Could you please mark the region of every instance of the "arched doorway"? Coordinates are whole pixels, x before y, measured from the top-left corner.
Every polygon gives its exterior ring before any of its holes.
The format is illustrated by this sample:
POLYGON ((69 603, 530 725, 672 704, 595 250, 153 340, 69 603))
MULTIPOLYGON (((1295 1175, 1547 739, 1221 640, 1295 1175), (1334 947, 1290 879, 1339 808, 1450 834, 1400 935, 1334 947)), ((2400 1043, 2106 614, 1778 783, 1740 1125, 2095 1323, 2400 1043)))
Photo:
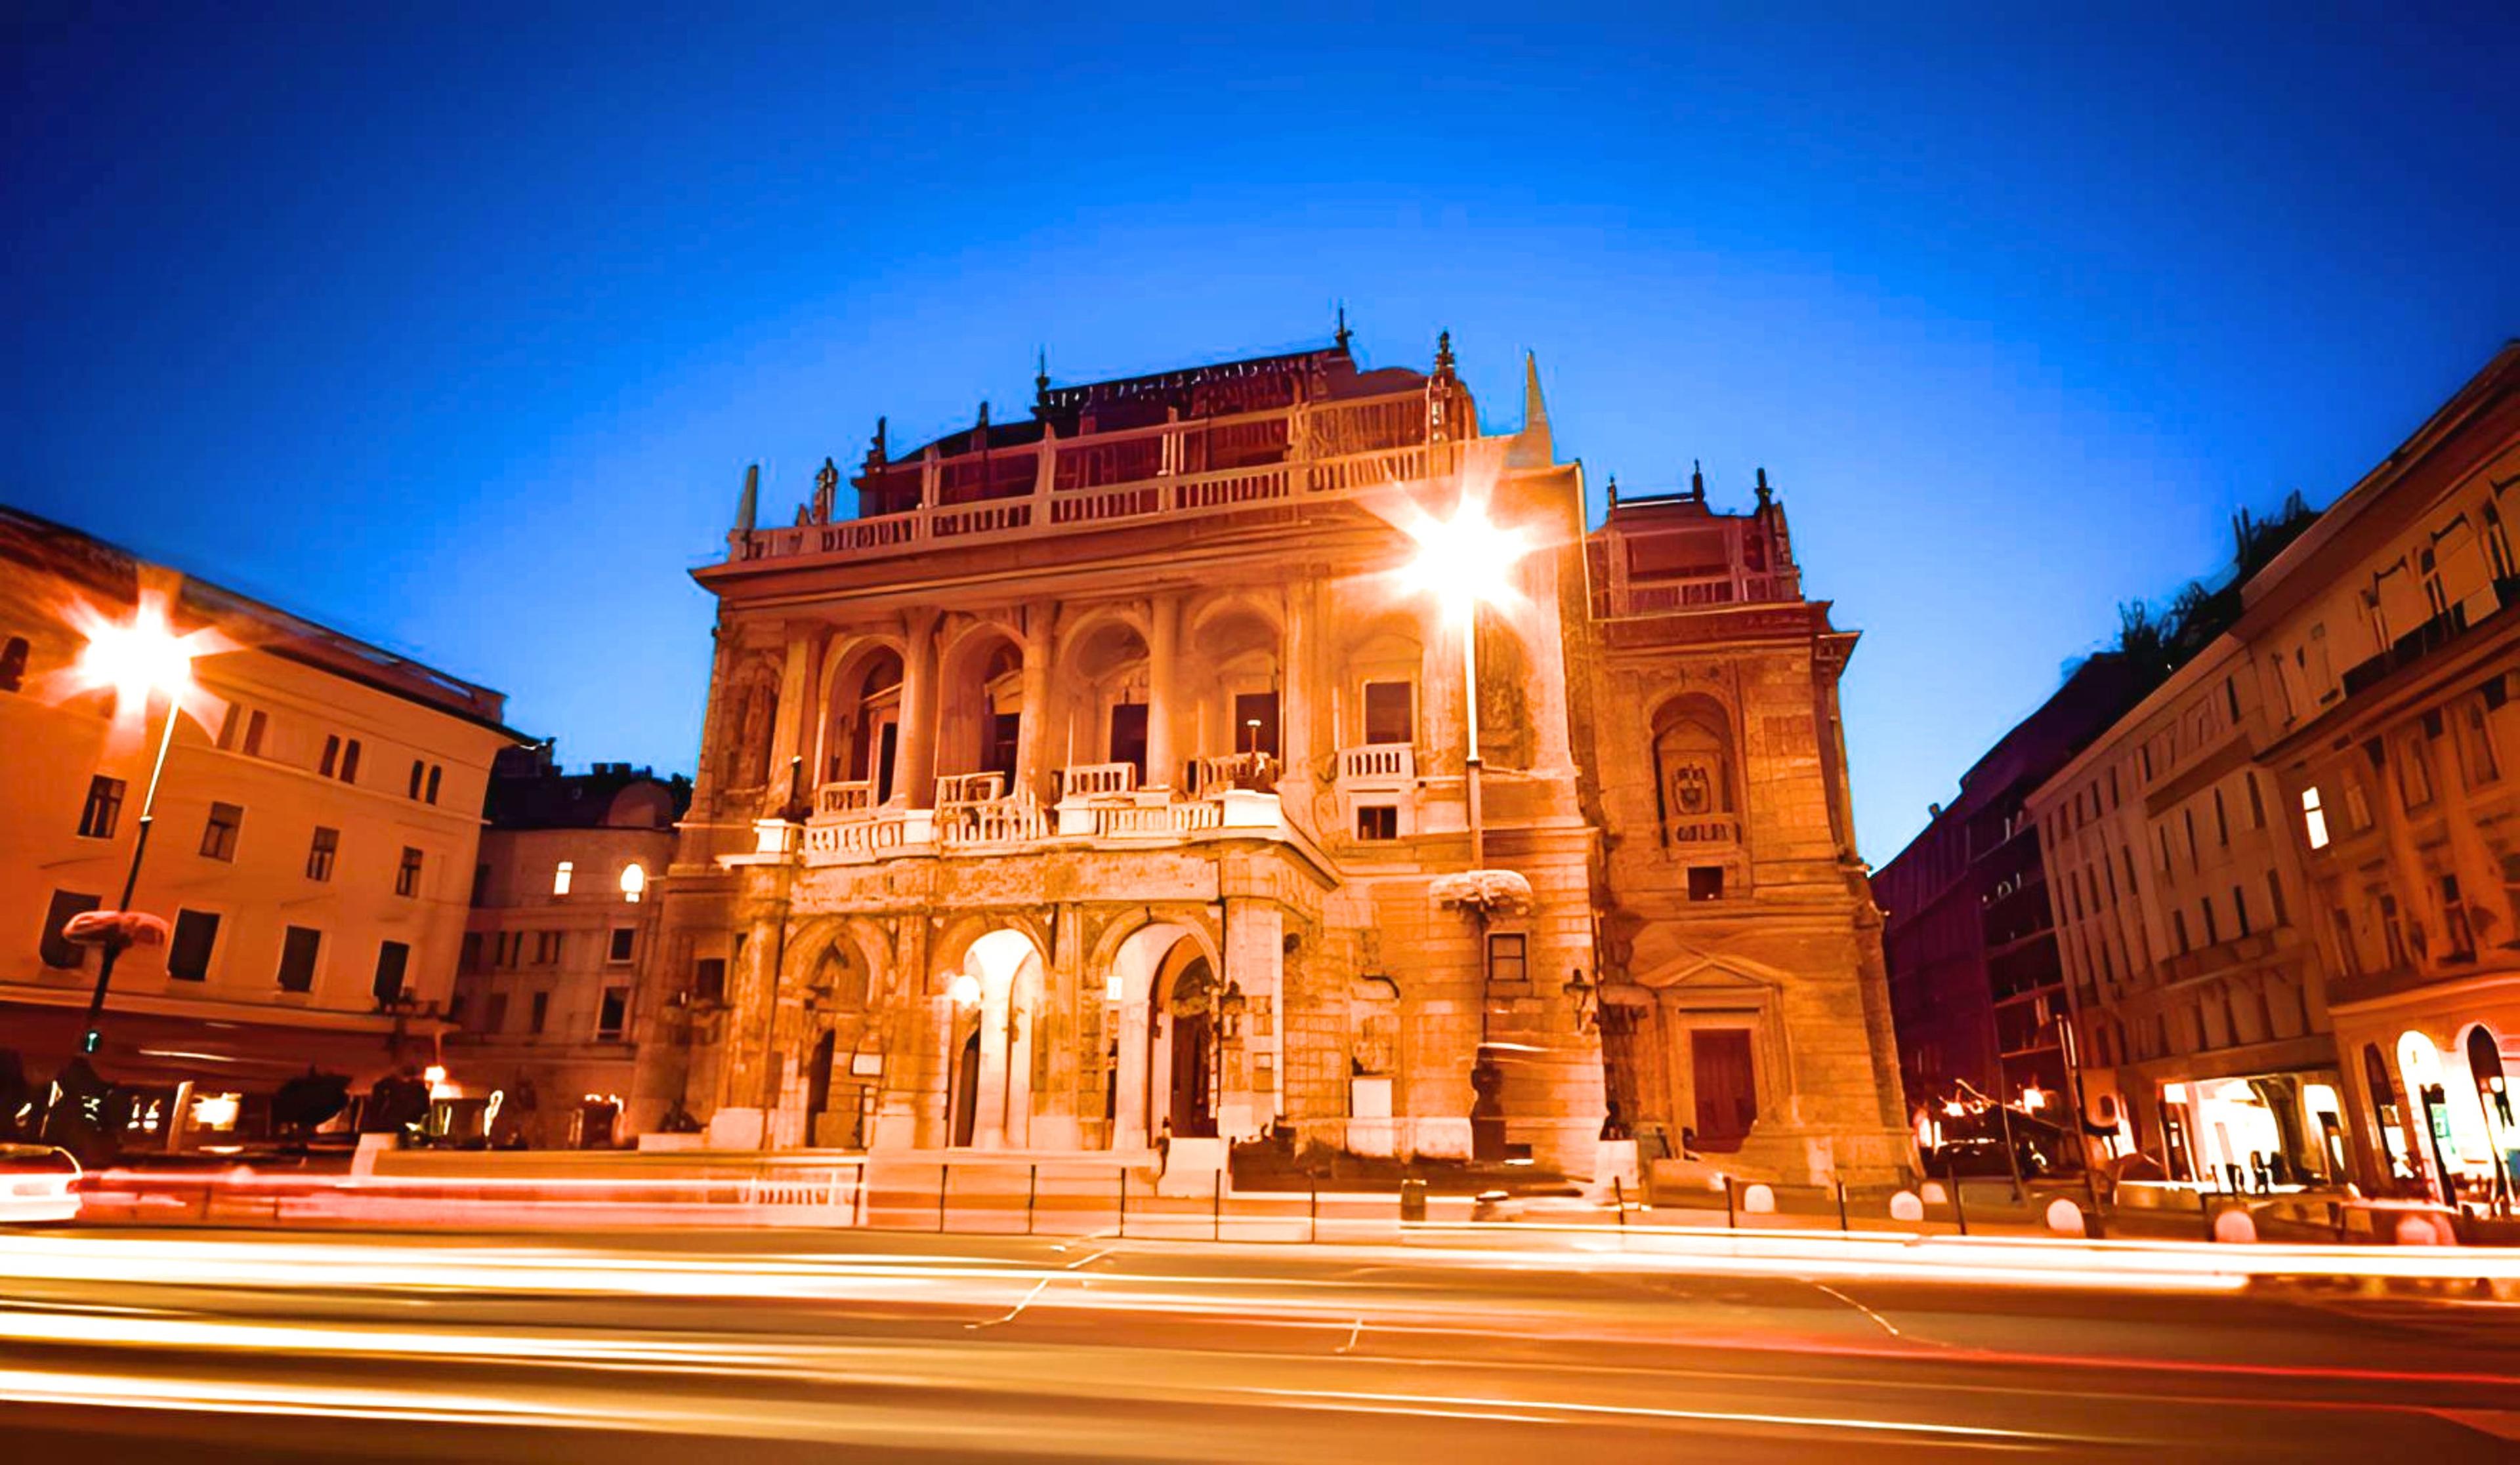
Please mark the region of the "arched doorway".
POLYGON ((975 1012, 968 1024, 968 1034, 957 1050, 950 1089, 950 1144, 956 1147, 969 1147, 973 1144, 979 1101, 978 1093, 981 1065, 981 1047, 978 1016, 975 1012))
POLYGON ((1165 1122, 1175 1137, 1215 1137, 1218 1063, 1217 987, 1212 970, 1204 955, 1194 955, 1173 976, 1164 1005, 1165 1027, 1158 1039, 1167 1046, 1165 1122))

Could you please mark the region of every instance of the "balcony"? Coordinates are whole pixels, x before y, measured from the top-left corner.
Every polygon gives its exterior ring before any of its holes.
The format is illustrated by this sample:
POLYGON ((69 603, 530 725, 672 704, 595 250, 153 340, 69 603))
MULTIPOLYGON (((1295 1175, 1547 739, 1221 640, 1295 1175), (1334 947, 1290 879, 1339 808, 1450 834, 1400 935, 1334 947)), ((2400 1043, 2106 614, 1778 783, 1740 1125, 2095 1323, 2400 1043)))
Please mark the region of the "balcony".
POLYGON ((1661 614, 1790 599, 1780 591, 1776 575, 1744 574, 1598 586, 1593 595, 1596 618, 1661 614))
POLYGON ((1134 764, 1082 765, 1059 772, 1060 800, 1050 807, 1006 791, 1004 776, 995 773, 940 777, 936 805, 929 810, 875 805, 860 797, 858 784, 834 784, 818 791, 817 810, 803 830, 802 853, 808 867, 866 864, 914 855, 944 858, 1074 849, 1144 848, 1210 836, 1289 838, 1277 795, 1250 784, 1264 776, 1274 782, 1276 764, 1264 755, 1237 755, 1200 762, 1218 765, 1195 797, 1180 797, 1171 790, 1138 788, 1134 764))

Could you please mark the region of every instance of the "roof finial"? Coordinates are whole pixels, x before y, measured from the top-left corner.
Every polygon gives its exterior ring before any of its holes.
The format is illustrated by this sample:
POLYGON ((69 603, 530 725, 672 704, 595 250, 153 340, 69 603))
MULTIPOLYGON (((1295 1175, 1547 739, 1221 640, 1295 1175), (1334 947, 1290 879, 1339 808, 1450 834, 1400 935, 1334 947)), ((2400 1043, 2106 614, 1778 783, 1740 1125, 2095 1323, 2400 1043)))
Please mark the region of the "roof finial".
POLYGON ((1439 332, 1438 349, 1435 360, 1435 368, 1438 375, 1450 375, 1454 371, 1455 361, 1452 348, 1449 330, 1439 332))
POLYGON ((755 528, 759 483, 759 465, 755 464, 747 466, 739 503, 737 529, 739 533, 749 533, 755 528))
POLYGON ((1619 506, 1619 490, 1615 472, 1611 472, 1607 477, 1606 484, 1607 499, 1609 507, 1614 510, 1619 506))
POLYGON ((1037 350, 1036 399, 1035 404, 1037 410, 1048 409, 1050 379, 1047 370, 1046 345, 1037 350))
POLYGON ((1702 471, 1702 464, 1697 460, 1692 460, 1691 487, 1690 491, 1692 499, 1702 503, 1705 498, 1705 486, 1702 471))
POLYGON ((1760 466, 1756 471, 1756 495, 1760 509, 1768 508, 1772 500, 1772 492, 1764 466, 1760 466))
POLYGON ((979 404, 977 416, 976 433, 984 439, 990 423, 990 405, 984 398, 979 404))
POLYGON ((868 463, 870 466, 881 466, 888 461, 887 419, 879 415, 868 453, 868 463))
POLYGON ((1343 352, 1349 349, 1352 333, 1348 327, 1345 313, 1344 302, 1340 300, 1336 307, 1336 327, 1333 337, 1334 348, 1343 352))
POLYGON ((827 456, 826 462, 816 475, 816 490, 813 501, 813 522, 829 524, 834 511, 837 486, 839 475, 832 458, 827 456))

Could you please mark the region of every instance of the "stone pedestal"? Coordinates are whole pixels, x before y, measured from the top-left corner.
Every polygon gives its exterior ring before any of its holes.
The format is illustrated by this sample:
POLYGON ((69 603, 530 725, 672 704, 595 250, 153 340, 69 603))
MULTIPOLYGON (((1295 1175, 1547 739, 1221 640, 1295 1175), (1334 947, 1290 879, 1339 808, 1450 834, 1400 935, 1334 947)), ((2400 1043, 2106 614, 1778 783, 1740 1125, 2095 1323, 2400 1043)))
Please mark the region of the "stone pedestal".
POLYGON ((1397 1128, 1391 1116, 1392 1081, 1388 1076, 1351 1078, 1350 1083, 1350 1117, 1346 1127, 1345 1147, 1354 1155, 1379 1157, 1392 1157, 1397 1151, 1397 1128))
POLYGON ((751 1106, 721 1106, 710 1116, 705 1132, 706 1147, 715 1150, 733 1150, 751 1151, 763 1148, 766 1137, 764 1110, 751 1106))
POLYGON ((1472 1150, 1472 1128, 1469 1118, 1441 1118, 1427 1117, 1410 1120, 1411 1152, 1415 1156, 1435 1159, 1469 1160, 1472 1150))

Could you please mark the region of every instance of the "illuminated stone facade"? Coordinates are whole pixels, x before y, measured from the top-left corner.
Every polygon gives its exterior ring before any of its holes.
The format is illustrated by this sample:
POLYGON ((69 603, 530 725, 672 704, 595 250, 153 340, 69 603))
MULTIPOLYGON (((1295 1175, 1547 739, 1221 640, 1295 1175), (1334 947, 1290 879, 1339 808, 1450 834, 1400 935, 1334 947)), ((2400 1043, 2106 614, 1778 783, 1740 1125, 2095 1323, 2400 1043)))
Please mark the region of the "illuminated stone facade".
POLYGON ((749 480, 726 560, 696 573, 721 603, 697 797, 660 894, 634 1128, 684 1104, 718 1144, 1142 1151, 1168 1138, 1244 1140, 1272 1132, 1360 1155, 1534 1160, 1569 1175, 1594 1172, 1606 1118, 1738 1150, 1738 1166, 1792 1178, 1885 1176, 1903 1164, 1873 913, 1852 845, 1834 682, 1853 641, 1802 595, 1778 505, 1726 516, 1694 494, 1621 506, 1588 538, 1580 466, 1556 463, 1534 369, 1520 431, 1487 436, 1445 345, 1430 371, 1359 369, 1342 339, 1333 348, 1071 387, 1038 380, 1033 412, 895 454, 880 423, 843 516, 839 467, 828 463, 792 525, 759 524, 749 480), (1421 529, 1480 508, 1523 544, 1508 593, 1466 617, 1409 570, 1421 529))

